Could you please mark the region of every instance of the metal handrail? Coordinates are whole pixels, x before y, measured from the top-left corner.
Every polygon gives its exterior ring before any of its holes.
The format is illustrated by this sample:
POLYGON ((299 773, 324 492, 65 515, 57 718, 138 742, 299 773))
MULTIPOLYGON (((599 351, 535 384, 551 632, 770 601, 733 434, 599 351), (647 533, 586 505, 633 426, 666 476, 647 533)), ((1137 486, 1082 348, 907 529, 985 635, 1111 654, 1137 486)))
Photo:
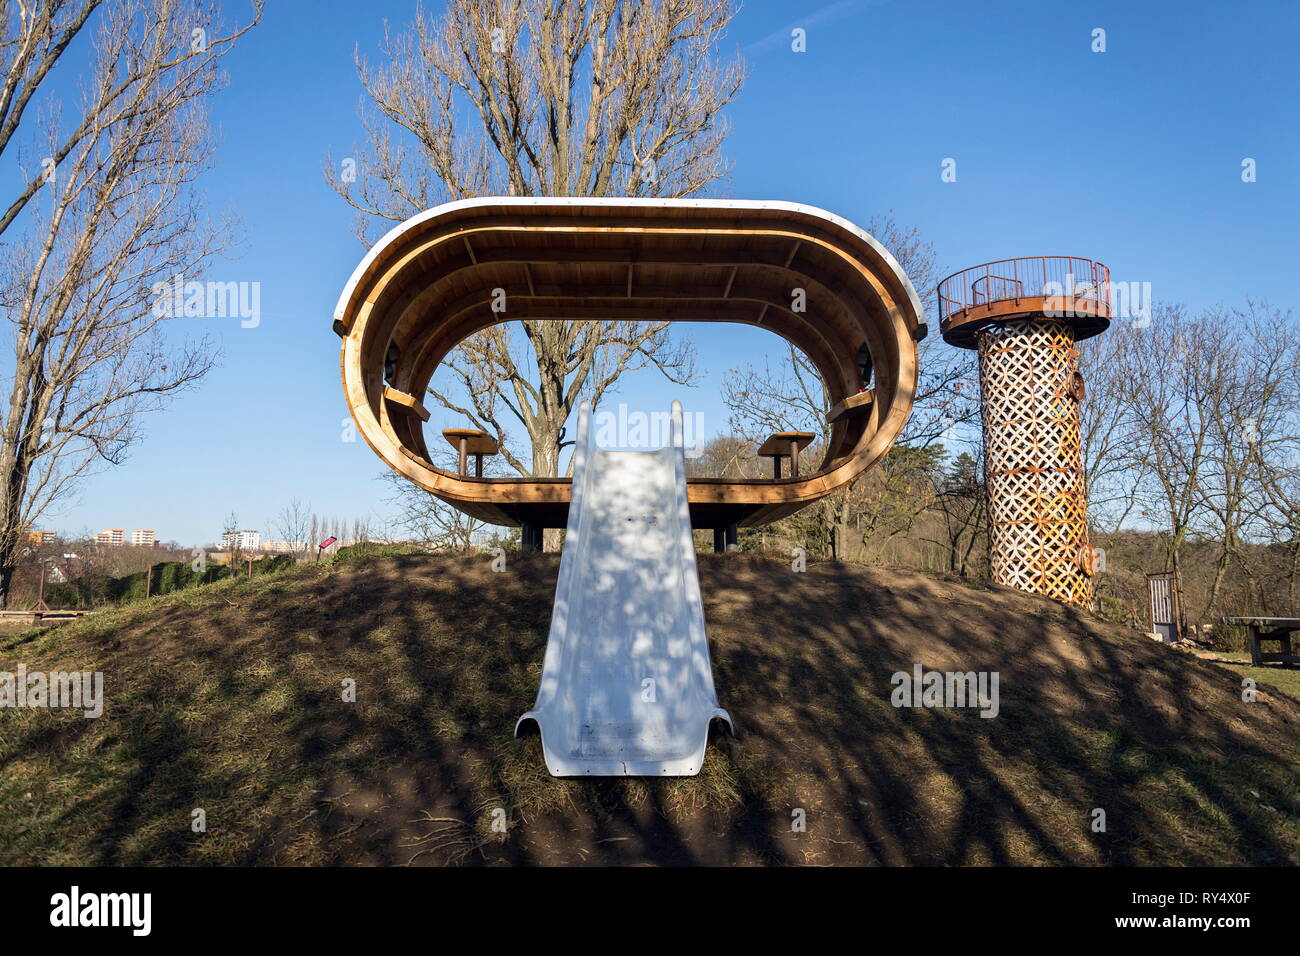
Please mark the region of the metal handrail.
POLYGON ((1109 270, 1104 264, 1088 259, 1064 256, 1038 256, 1006 259, 983 264, 955 273, 941 281, 937 290, 940 323, 945 322, 951 315, 976 305, 984 305, 994 302, 1053 295, 1061 295, 1105 303, 1109 301, 1109 270))

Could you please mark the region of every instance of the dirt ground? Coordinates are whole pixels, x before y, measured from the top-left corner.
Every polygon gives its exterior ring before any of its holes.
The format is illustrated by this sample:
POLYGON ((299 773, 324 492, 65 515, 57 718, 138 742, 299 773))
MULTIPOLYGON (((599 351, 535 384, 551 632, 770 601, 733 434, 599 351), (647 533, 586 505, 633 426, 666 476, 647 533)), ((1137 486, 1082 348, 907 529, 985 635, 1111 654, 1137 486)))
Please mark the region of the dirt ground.
POLYGON ((0 862, 130 864, 914 864, 1300 864, 1300 702, 1264 684, 1254 702, 1244 702, 1238 674, 1044 599, 891 569, 814 563, 797 575, 785 561, 741 555, 701 556, 701 580, 719 698, 734 718, 738 737, 715 737, 700 776, 670 780, 555 780, 545 773, 537 737, 514 741, 510 730, 536 694, 558 564, 554 555, 511 555, 507 574, 492 574, 489 557, 408 555, 312 568, 185 592, 45 632, 0 637, 0 669, 102 669, 106 683, 106 715, 95 721, 42 711, 0 711, 0 862), (918 664, 929 670, 998 672, 1001 712, 990 720, 974 710, 894 708, 890 676, 918 664), (341 701, 342 681, 356 681, 357 704, 341 701), (204 810, 206 831, 194 832, 193 810, 204 810))

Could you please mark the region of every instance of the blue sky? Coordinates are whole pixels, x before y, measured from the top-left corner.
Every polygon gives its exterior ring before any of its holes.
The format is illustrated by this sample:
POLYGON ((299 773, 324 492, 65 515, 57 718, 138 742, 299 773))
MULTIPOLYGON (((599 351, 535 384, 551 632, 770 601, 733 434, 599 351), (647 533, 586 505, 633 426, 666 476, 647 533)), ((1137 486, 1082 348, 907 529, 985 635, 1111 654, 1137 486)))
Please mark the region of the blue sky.
MULTIPOLYGON (((848 0, 833 3, 748 0, 727 41, 742 50, 752 74, 728 116, 734 129, 727 151, 735 170, 722 195, 807 202, 860 222, 887 211, 935 244, 944 271, 1017 255, 1070 254, 1106 261, 1115 280, 1150 282, 1156 298, 1197 308, 1254 297, 1290 307, 1300 216, 1300 136, 1295 118, 1300 82, 1295 56, 1300 14, 1294 2, 1008 2, 848 0), (1240 181, 1244 157, 1257 160, 1258 182, 1240 181), (807 52, 791 52, 790 32, 807 30, 807 52), (1106 29, 1107 52, 1091 53, 1092 30, 1106 29), (941 162, 956 159, 957 182, 941 182, 941 162)), ((351 234, 352 213, 326 185, 321 172, 325 152, 347 157, 360 136, 354 48, 374 54, 384 18, 405 24, 415 8, 411 1, 270 0, 264 21, 226 61, 231 83, 212 105, 222 136, 216 167, 203 182, 211 210, 239 215, 244 242, 206 278, 261 283, 262 320, 258 328, 241 328, 237 320, 197 320, 223 347, 222 365, 200 387, 150 419, 129 463, 89 480, 78 499, 41 524, 68 534, 107 527, 156 528, 163 539, 198 545, 217 537, 228 512, 268 535, 275 512, 296 497, 329 516, 386 518, 383 466, 365 444, 341 441, 344 407, 330 317, 340 290, 364 250, 351 234)), ((617 399, 640 409, 666 408, 674 397, 705 413, 710 432, 726 428, 719 383, 725 369, 781 352, 781 341, 761 330, 730 326, 691 326, 704 376, 698 388, 676 389, 648 375, 629 380, 617 399)))

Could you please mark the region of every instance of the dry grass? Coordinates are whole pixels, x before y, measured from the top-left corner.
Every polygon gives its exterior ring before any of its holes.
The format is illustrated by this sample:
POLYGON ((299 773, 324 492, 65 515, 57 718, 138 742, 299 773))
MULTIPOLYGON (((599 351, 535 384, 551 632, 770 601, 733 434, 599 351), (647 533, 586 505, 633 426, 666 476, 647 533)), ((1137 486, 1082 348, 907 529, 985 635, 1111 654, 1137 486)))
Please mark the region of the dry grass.
POLYGON ((1199 651, 1195 654, 1202 659, 1211 661, 1238 675, 1240 679, 1250 678, 1266 688, 1300 699, 1300 668, 1269 664, 1261 666, 1251 666, 1249 652, 1221 652, 1199 651))
POLYGON ((795 576, 784 561, 702 556, 701 572, 720 699, 734 716, 740 736, 715 740, 698 778, 555 780, 545 770, 536 738, 514 741, 509 731, 535 695, 558 562, 554 556, 512 556, 509 574, 491 574, 488 558, 388 554, 173 594, 55 629, 0 636, 0 669, 103 670, 107 711, 98 721, 53 711, 0 710, 0 861, 9 864, 203 864, 462 863, 1282 864, 1300 862, 1300 703, 1268 687, 1254 705, 1240 701, 1238 675, 1041 599, 889 570, 815 565, 795 576), (1001 677, 1001 715, 989 721, 969 711, 896 709, 889 704, 890 674, 916 663, 939 670, 997 670, 1001 677), (1107 832, 1090 830, 1093 808, 1106 810, 1107 832), (190 830, 193 809, 207 812, 207 833, 190 830), (356 680, 357 704, 340 699, 344 679, 356 680), (795 809, 806 812, 807 832, 790 830, 795 809))

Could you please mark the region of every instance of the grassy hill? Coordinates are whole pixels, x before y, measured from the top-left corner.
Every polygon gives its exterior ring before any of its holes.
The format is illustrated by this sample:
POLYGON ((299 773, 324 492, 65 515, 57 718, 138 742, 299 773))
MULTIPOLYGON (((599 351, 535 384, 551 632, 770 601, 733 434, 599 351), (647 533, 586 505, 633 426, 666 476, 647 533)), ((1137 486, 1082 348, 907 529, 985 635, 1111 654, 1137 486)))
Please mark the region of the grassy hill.
POLYGON ((1241 701, 1240 674, 1046 600, 886 569, 814 564, 798 576, 782 561, 742 556, 701 556, 701 575, 720 701, 733 715, 739 737, 714 739, 700 777, 663 780, 554 780, 544 771, 537 738, 511 739, 512 723, 536 695, 558 562, 554 555, 512 555, 507 574, 492 574, 486 556, 388 555, 220 583, 143 602, 57 629, 0 636, 0 670, 103 670, 107 705, 99 720, 57 711, 0 710, 0 864, 422 864, 439 863, 1300 864, 1300 702, 1265 685, 1254 704, 1241 701), (919 663, 928 669, 1000 672, 1001 713, 987 720, 972 710, 911 710, 890 705, 890 675, 919 663), (1094 807, 1106 810, 1106 833, 1091 832, 1094 807), (807 831, 790 832, 793 809, 806 811, 807 831), (356 680, 357 704, 340 699, 347 678, 356 680), (207 832, 190 829, 195 808, 206 811, 207 832))

